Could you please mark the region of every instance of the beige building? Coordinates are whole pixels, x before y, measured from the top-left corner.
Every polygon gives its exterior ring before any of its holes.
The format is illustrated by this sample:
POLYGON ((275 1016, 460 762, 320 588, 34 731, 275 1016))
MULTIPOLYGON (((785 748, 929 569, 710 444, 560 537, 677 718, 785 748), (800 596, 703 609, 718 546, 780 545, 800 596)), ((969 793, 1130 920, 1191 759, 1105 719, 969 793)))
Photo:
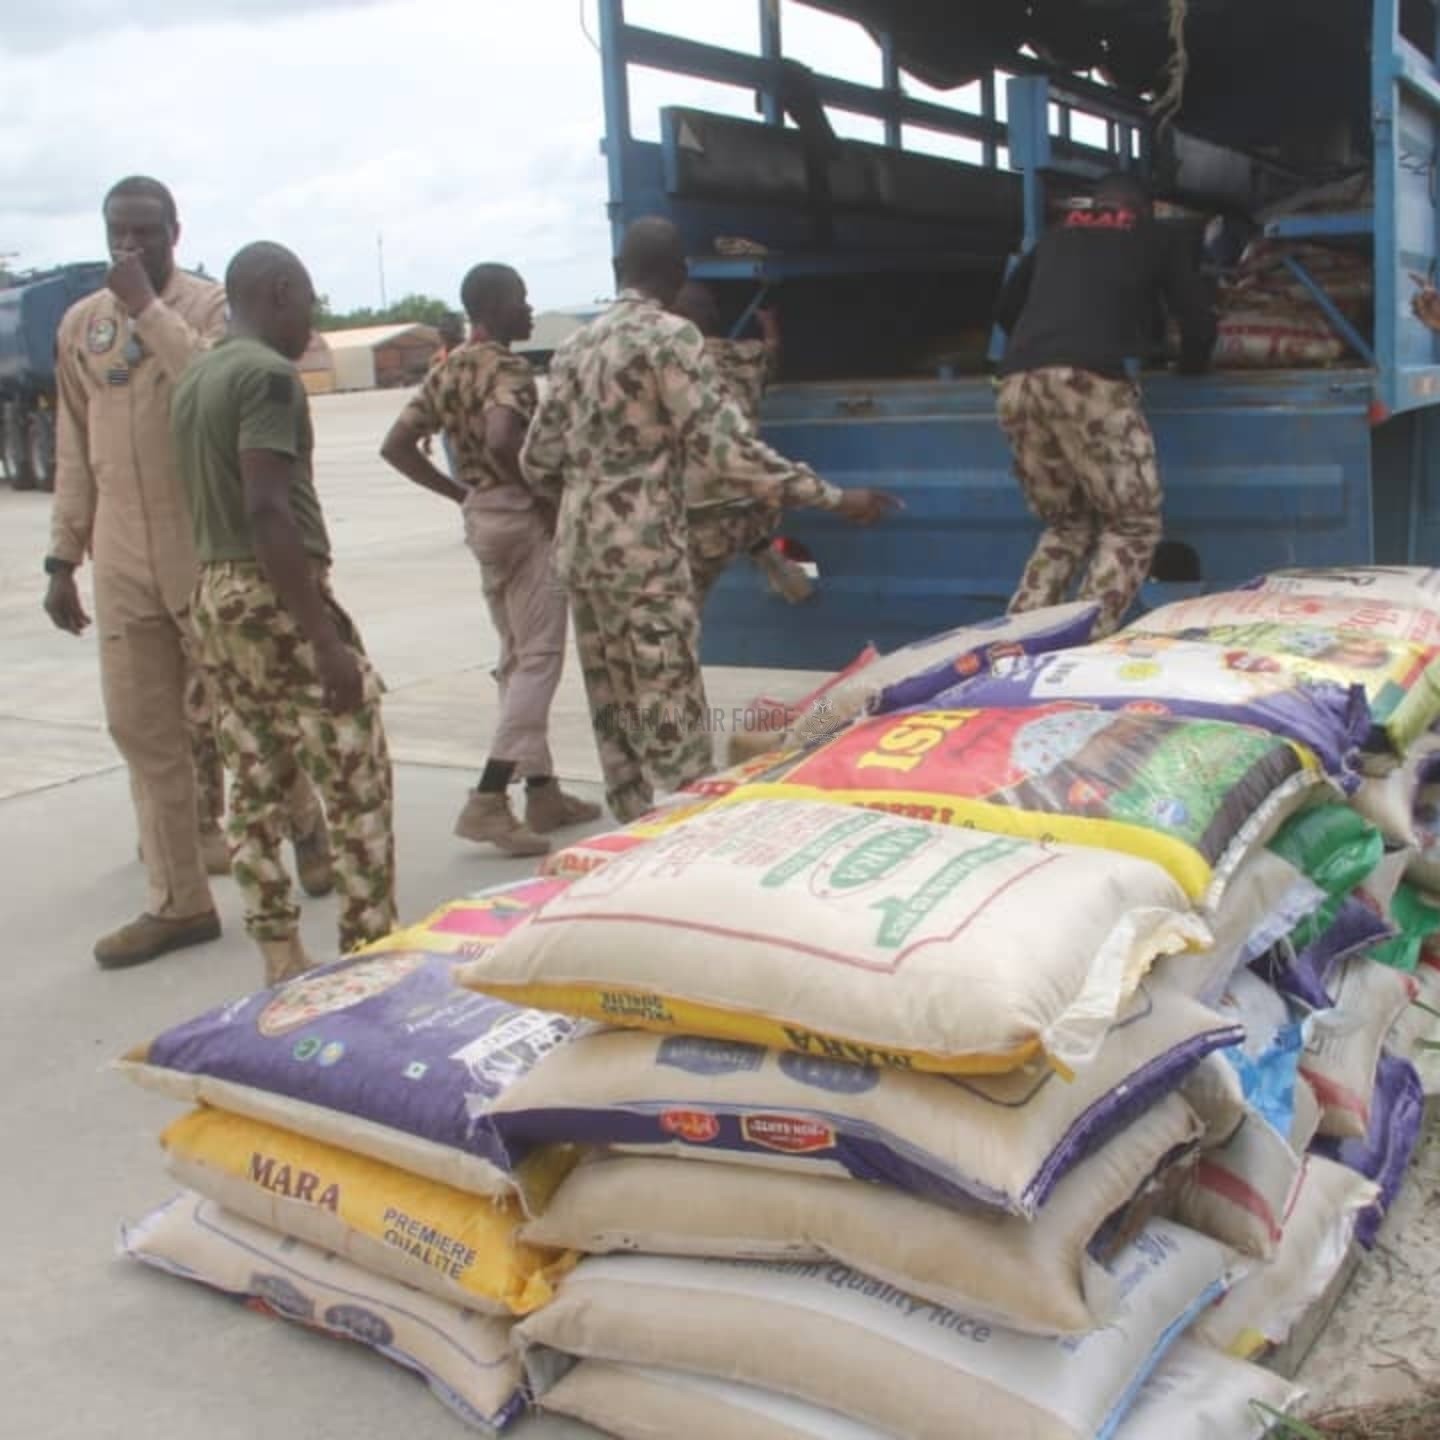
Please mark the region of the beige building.
POLYGON ((325 332, 317 338, 328 353, 330 382, 327 386, 322 377, 327 366, 314 341, 300 367, 311 394, 327 390, 350 391, 418 385, 441 342, 437 329, 425 324, 398 324, 325 332), (315 351, 315 366, 307 371, 306 362, 315 351))

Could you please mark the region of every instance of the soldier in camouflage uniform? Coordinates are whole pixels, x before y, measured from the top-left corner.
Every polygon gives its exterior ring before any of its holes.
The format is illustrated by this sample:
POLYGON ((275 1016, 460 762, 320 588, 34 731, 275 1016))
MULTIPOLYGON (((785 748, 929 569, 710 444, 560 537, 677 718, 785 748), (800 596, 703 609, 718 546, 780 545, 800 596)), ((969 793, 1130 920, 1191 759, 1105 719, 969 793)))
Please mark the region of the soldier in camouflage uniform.
POLYGON ((551 364, 548 391, 528 434, 520 460, 531 485, 558 506, 556 570, 569 591, 579 654, 611 810, 620 821, 632 821, 652 806, 656 789, 677 789, 714 766, 699 659, 699 620, 687 551, 686 478, 723 477, 732 494, 745 491, 772 505, 816 506, 868 524, 894 503, 888 496, 865 490, 843 491, 765 447, 704 358, 703 338, 691 323, 667 311, 686 279, 684 250, 674 225, 650 218, 629 227, 616 265, 622 293, 603 315, 562 344, 551 364))
POLYGON ((297 936, 299 914, 281 858, 288 768, 296 757, 322 793, 335 847, 334 870, 341 901, 338 942, 343 953, 388 934, 395 922, 392 777, 380 711, 381 681, 365 656, 357 630, 329 590, 329 542, 311 471, 312 434, 307 397, 293 365, 308 344, 315 292, 303 267, 289 250, 263 243, 245 247, 231 262, 225 281, 234 332, 191 364, 174 393, 172 429, 202 572, 191 604, 201 662, 220 706, 222 751, 233 781, 228 829, 235 877, 246 898, 246 926, 265 956, 267 984, 290 978, 311 964, 297 936))
POLYGON ((1215 338, 1214 316, 1194 266, 1154 225, 1148 193, 1135 177, 1117 173, 1100 182, 1093 204, 1075 205, 1060 225, 1046 233, 1012 273, 997 303, 996 323, 1011 336, 1002 365, 997 417, 1012 445, 1017 475, 1028 506, 1045 527, 1010 604, 1014 612, 1061 602, 1079 576, 1079 597, 1098 601, 1097 637, 1117 629, 1146 579, 1162 532, 1162 494, 1153 438, 1127 365, 1144 358, 1157 302, 1162 298, 1178 318, 1182 336, 1181 371, 1204 370, 1215 338))
POLYGON ((451 350, 445 361, 433 369, 386 436, 380 454, 416 484, 461 504, 467 543, 480 564, 483 590, 501 650, 495 674, 500 694, 500 717, 486 764, 456 823, 455 834, 517 856, 547 853, 551 831, 597 819, 601 808, 563 793, 556 779, 548 739, 548 714, 564 663, 567 605, 552 569, 554 510, 536 499, 520 472, 517 456, 536 406, 536 385, 528 362, 509 348, 531 334, 532 317, 522 277, 508 265, 484 264, 473 267, 462 282, 462 299, 472 327, 470 342, 451 350), (437 431, 449 440, 454 477, 441 473, 424 454, 425 444, 437 431), (526 808, 523 824, 510 807, 507 788, 518 775, 525 778, 526 808))
MULTIPOLYGON (((773 546, 780 519, 780 508, 751 498, 716 498, 703 473, 687 478, 688 552, 697 605, 701 612, 714 584, 737 557, 747 554, 775 591, 794 604, 808 597, 813 587, 801 567, 780 556, 773 546)), ((671 309, 694 324, 705 338, 705 353, 729 395, 757 431, 764 392, 778 370, 780 339, 778 316, 773 310, 759 310, 756 317, 763 331, 761 340, 736 340, 721 336, 718 306, 709 287, 692 281, 684 286, 671 309)))

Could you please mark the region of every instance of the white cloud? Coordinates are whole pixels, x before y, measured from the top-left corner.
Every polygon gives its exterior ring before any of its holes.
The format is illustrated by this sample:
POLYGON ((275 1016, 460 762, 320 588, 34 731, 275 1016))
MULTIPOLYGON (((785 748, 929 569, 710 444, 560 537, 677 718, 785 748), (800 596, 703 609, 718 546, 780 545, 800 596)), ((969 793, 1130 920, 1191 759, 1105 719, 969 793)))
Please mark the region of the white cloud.
MULTIPOLYGON (((121 8, 106 0, 51 0, 48 5, 11 5, 0 36, 0 252, 19 251, 24 266, 96 258, 104 252, 98 207, 106 187, 123 173, 151 173, 171 184, 182 212, 181 261, 219 272, 238 246, 257 238, 280 239, 307 259, 320 289, 342 308, 378 301, 377 235, 383 232, 388 295, 422 291, 455 299, 463 270, 479 259, 507 259, 526 273, 537 307, 589 300, 611 287, 599 58, 581 29, 579 0, 141 0, 121 8)), ((688 0, 630 0, 631 19, 660 27, 704 14, 701 38, 750 49, 755 35, 755 0, 688 0)), ((832 59, 843 72, 866 52, 858 30, 791 4, 786 28, 812 64, 832 59)), ((632 90, 637 130, 646 134, 657 105, 696 97, 691 81, 637 76, 632 90)), ((732 91, 735 112, 748 113, 747 97, 732 91)), ((594 34, 593 2, 584 11, 594 34)))

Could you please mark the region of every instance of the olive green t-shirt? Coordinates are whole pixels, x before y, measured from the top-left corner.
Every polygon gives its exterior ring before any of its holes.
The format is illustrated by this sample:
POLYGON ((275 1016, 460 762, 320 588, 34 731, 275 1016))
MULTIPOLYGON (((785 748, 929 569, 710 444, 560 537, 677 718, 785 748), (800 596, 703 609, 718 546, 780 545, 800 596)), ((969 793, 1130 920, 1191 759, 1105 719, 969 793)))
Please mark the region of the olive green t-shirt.
POLYGON ((200 564, 255 560, 256 554, 240 469, 240 453, 247 450, 268 450, 293 458, 290 505, 306 551, 328 560, 330 547, 312 472, 313 437, 307 395, 293 363, 256 339, 231 336, 201 354, 187 368, 175 390, 171 410, 171 429, 177 462, 187 498, 200 564))

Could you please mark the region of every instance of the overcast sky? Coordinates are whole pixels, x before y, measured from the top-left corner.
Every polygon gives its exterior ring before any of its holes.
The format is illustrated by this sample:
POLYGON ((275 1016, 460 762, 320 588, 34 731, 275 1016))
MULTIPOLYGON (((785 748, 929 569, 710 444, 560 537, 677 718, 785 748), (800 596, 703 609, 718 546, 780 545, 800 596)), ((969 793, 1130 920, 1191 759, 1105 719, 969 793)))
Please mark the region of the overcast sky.
MULTIPOLYGON (((416 290, 456 300, 460 275, 476 259, 505 259, 522 268, 538 309, 588 301, 610 291, 599 59, 580 23, 596 32, 593 0, 349 0, 12 0, 0 14, 0 253, 17 252, 23 268, 103 256, 100 201, 109 183, 127 172, 153 173, 175 190, 182 219, 181 263, 219 272, 240 244, 262 237, 295 247, 337 309, 379 302, 377 235, 383 233, 386 288, 391 299, 416 290)), ((786 0, 786 51, 835 75, 874 80, 879 61, 858 28, 786 0)), ((751 50, 756 32, 756 0, 628 0, 630 19, 751 50)), ((704 92, 687 81, 638 75, 631 81, 636 132, 654 135, 659 104, 682 101, 742 114, 754 108, 737 91, 704 92)), ((864 121, 840 129, 869 139, 864 121)))

